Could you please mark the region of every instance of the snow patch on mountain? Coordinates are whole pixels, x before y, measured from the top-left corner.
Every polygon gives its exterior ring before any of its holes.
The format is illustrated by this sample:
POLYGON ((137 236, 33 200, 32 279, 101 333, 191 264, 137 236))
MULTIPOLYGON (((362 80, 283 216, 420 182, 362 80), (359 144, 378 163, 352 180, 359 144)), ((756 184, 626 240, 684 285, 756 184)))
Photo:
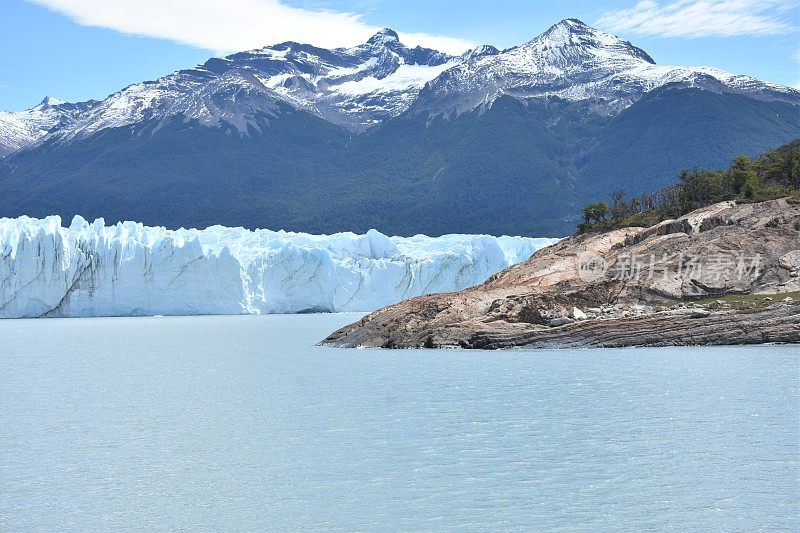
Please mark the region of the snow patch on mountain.
POLYGON ((293 313, 307 311, 370 311, 417 295, 459 290, 482 282, 495 273, 530 256, 539 248, 554 243, 555 239, 453 235, 434 238, 419 236, 410 238, 388 237, 373 230, 364 235, 345 233, 325 236, 216 226, 205 230, 183 229, 175 231, 129 222, 108 226, 100 219, 91 224, 77 216, 68 227, 63 227, 59 216, 45 218, 0 219, 0 318, 106 316, 293 313))
POLYGON ((379 79, 372 76, 365 77, 357 81, 349 81, 338 85, 330 90, 348 95, 362 95, 378 93, 390 93, 405 90, 409 88, 421 88, 426 83, 434 79, 443 72, 458 63, 450 62, 434 66, 424 65, 402 65, 393 73, 383 79, 379 79))

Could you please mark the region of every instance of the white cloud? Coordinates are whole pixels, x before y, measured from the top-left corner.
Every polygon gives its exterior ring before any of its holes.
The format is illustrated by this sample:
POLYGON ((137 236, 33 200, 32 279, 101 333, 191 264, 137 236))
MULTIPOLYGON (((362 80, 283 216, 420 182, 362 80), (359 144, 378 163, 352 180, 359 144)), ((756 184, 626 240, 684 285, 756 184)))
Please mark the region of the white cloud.
MULTIPOLYGON (((326 47, 350 46, 364 42, 380 28, 364 23, 360 14, 325 10, 314 10, 290 7, 277 0, 28 0, 68 16, 81 25, 106 28, 129 34, 166 39, 222 53, 252 49, 291 40, 326 47)), ((471 42, 457 38, 419 33, 402 33, 401 38, 406 45, 421 45, 452 53, 460 53, 473 46, 471 42)))
POLYGON ((671 37, 733 36, 742 35, 780 35, 795 31, 789 20, 796 20, 797 16, 791 17, 788 12, 795 12, 800 2, 796 0, 676 0, 665 3, 660 3, 653 0, 641 0, 632 8, 607 12, 598 21, 598 26, 614 31, 638 34, 671 37))

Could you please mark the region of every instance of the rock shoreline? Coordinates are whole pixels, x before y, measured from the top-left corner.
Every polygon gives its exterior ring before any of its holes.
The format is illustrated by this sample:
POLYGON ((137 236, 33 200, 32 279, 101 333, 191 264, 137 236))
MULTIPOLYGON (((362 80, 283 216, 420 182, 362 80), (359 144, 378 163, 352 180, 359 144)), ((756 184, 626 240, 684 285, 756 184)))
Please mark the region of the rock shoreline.
POLYGON ((560 327, 540 328, 498 328, 479 330, 456 327, 446 329, 433 336, 425 332, 400 339, 373 335, 369 330, 348 330, 333 335, 325 341, 325 345, 349 348, 362 347, 376 347, 397 349, 446 348, 483 349, 490 350, 522 347, 552 349, 687 346, 711 346, 800 343, 800 303, 789 303, 749 312, 727 311, 705 315, 668 311, 632 318, 621 318, 575 322, 560 327))
POLYGON ((763 344, 768 343, 800 343, 800 218, 800 202, 789 198, 756 204, 719 203, 649 228, 627 228, 597 235, 576 236, 539 251, 530 259, 490 278, 485 284, 456 293, 425 296, 382 309, 332 334, 322 344, 340 347, 501 349, 518 347, 539 348, 578 348, 763 344), (646 259, 633 266, 632 257, 646 259))

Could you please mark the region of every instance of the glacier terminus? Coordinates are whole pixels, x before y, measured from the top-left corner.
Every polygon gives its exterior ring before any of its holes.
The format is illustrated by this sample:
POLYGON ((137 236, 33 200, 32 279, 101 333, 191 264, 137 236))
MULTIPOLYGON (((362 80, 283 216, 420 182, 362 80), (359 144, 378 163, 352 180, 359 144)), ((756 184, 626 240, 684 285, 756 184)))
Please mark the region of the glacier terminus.
POLYGON ((351 233, 319 235, 215 226, 204 230, 170 230, 129 222, 106 226, 102 218, 90 223, 78 216, 65 228, 57 215, 43 219, 23 218, 0 218, 0 318, 172 315, 228 315, 281 313, 370 311, 418 295, 459 290, 479 283, 511 265, 529 258, 539 248, 554 243, 557 239, 471 235, 389 237, 373 229, 362 236, 351 233))

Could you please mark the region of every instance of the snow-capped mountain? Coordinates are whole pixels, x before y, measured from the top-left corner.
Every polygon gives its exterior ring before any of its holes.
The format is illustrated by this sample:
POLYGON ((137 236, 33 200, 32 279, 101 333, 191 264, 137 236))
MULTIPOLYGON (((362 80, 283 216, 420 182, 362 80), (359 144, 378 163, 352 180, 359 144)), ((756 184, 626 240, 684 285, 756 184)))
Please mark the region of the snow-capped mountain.
MULTIPOLYGON (((360 46, 332 50, 291 42, 212 59, 194 68, 176 72, 155 81, 132 85, 110 96, 74 124, 58 133, 61 137, 83 136, 105 128, 125 126, 145 121, 165 120, 181 114, 187 120, 197 119, 204 126, 217 126, 224 121, 245 134, 249 126, 255 126, 254 116, 258 113, 273 114, 279 101, 354 131, 361 131, 407 109, 424 84, 458 62, 459 58, 421 47, 409 48, 403 45, 394 31, 385 28, 360 46)), ((475 51, 475 55, 492 52, 488 49, 475 51)))
POLYGON ((670 84, 741 94, 763 100, 800 104, 800 91, 707 67, 678 67, 657 65, 646 52, 615 36, 594 29, 573 18, 558 23, 528 43, 502 52, 487 44, 455 57, 428 48, 407 48, 393 30, 383 29, 360 46, 330 50, 289 42, 213 59, 192 69, 182 70, 156 80, 130 85, 100 102, 69 104, 48 99, 31 109, 16 113, 0 113, 0 157, 50 136, 61 140, 85 137, 106 128, 165 123, 178 116, 213 128, 226 123, 245 135, 250 127, 260 127, 254 117, 259 114, 274 115, 282 103, 358 133, 412 108, 435 114, 467 111, 493 102, 503 94, 521 99, 555 97, 571 101, 587 101, 594 113, 616 114, 655 88, 670 84))
POLYGON ((507 95, 521 99, 555 97, 570 101, 586 101, 594 111, 603 114, 614 114, 626 108, 649 91, 668 84, 679 84, 686 87, 696 87, 717 92, 730 92, 770 101, 783 101, 800 105, 800 91, 709 67, 659 66, 645 51, 618 37, 596 30, 575 19, 565 19, 529 42, 501 53, 469 59, 445 72, 430 83, 421 94, 418 105, 434 114, 442 112, 464 112, 493 102, 500 96, 507 95))
MULTIPOLYGON (((273 113, 280 101, 354 131, 361 131, 407 109, 423 85, 463 59, 426 48, 409 48, 402 44, 397 33, 389 29, 383 29, 363 44, 352 48, 328 50, 304 44, 289 42, 209 60, 195 68, 179 71, 156 80, 131 85, 111 95, 101 102, 70 104, 48 98, 33 108, 17 113, 0 112, 0 157, 33 144, 52 132, 54 137, 69 139, 85 136, 104 129, 169 119, 181 115, 187 120, 196 119, 205 126, 219 126, 223 121, 245 134, 257 113, 273 113)), ((481 47, 463 56, 476 57, 497 52, 491 47, 481 47)))
POLYGON ((98 102, 92 101, 75 104, 69 103, 50 97, 45 97, 40 103, 29 109, 18 112, 10 112, 0 111, 0 158, 20 149, 31 145, 43 138, 52 131, 60 127, 66 128, 72 124, 78 116, 87 111, 98 102))

